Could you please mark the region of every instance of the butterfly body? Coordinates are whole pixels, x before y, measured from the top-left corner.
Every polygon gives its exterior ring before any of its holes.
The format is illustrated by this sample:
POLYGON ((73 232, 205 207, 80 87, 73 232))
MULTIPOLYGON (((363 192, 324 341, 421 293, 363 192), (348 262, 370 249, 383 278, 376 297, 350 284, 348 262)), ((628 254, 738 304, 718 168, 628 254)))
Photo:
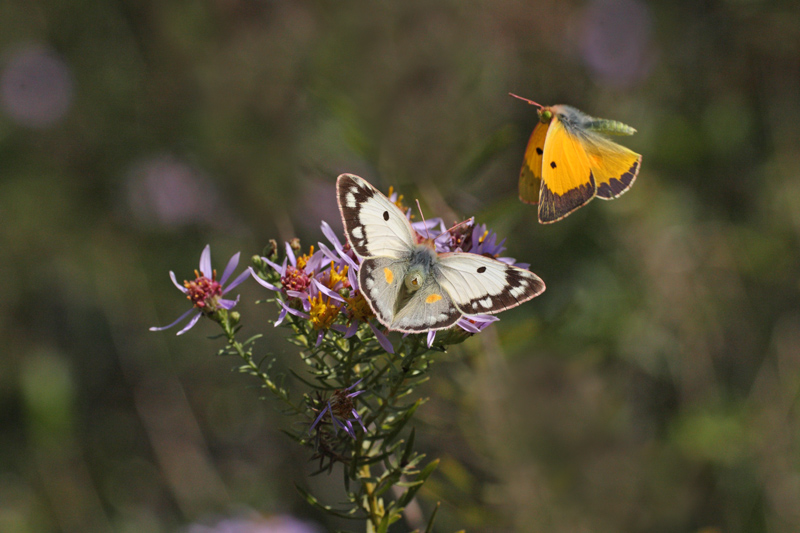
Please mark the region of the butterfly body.
POLYGON ((464 315, 499 312, 533 298, 544 290, 544 283, 533 273, 478 254, 455 252, 438 254, 430 242, 418 244, 415 231, 402 211, 374 187, 358 176, 343 174, 337 180, 337 196, 347 238, 356 254, 362 260, 358 275, 359 288, 380 322, 391 330, 414 333, 442 329, 452 326, 464 315))
POLYGON ((568 105, 540 106, 526 99, 522 99, 540 107, 537 111, 539 120, 532 133, 526 149, 519 182, 519 196, 524 203, 539 204, 539 222, 550 223, 560 220, 596 197, 607 200, 614 199, 628 190, 638 174, 642 159, 640 155, 608 139, 603 135, 632 135, 637 130, 618 121, 594 118, 568 105))

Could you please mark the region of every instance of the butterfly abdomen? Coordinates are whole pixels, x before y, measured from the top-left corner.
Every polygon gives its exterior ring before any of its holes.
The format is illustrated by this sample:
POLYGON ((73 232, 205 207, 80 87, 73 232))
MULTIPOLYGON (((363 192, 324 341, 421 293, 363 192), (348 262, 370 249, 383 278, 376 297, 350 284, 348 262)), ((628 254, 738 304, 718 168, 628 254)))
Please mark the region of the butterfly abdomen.
POLYGON ((598 119, 593 119, 586 127, 588 130, 600 133, 615 135, 633 135, 637 130, 623 123, 614 120, 598 119))

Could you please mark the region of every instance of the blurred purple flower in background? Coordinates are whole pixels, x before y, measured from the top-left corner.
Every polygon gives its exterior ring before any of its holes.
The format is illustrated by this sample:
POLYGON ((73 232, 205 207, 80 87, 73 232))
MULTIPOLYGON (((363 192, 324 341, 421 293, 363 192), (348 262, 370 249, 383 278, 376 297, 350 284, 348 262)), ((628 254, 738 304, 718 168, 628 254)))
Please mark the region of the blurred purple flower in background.
POLYGON ((71 106, 73 98, 73 77, 67 64, 53 51, 39 44, 31 44, 13 52, 8 55, 0 77, 0 106, 5 114, 19 125, 39 129, 43 129, 53 125, 65 116, 71 106))
POLYGON ((584 12, 581 31, 581 47, 582 57, 597 78, 604 83, 619 87, 626 87, 644 79, 649 72, 652 64, 651 35, 651 15, 647 6, 636 0, 592 0, 584 12))
POLYGON ((269 517, 256 516, 252 517, 229 518, 221 520, 215 524, 210 526, 198 524, 193 524, 186 529, 184 533, 322 533, 322 530, 312 523, 301 521, 289 515, 280 515, 269 517))
POLYGON ((185 161, 171 154, 157 154, 138 160, 131 167, 126 176, 126 197, 129 208, 136 221, 144 225, 151 225, 155 222, 166 227, 179 227, 185 225, 206 223, 215 226, 227 226, 233 222, 233 217, 221 202, 218 191, 212 182, 199 170, 185 161))

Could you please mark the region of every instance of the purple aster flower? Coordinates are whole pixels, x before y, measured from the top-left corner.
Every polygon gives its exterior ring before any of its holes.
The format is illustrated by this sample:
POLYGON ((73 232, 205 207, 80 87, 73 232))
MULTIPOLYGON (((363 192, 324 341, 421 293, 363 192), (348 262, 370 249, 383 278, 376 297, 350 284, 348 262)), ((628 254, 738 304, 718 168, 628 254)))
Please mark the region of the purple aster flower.
POLYGON ((211 525, 193 524, 188 527, 185 533, 321 533, 320 529, 313 524, 301 521, 288 515, 281 515, 269 517, 264 517, 254 513, 253 516, 246 517, 226 518, 211 525))
POLYGON ((176 334, 180 335, 192 328, 203 315, 210 316, 219 309, 231 310, 239 300, 231 300, 222 298, 222 296, 239 285, 251 275, 250 269, 245 270, 225 288, 225 284, 238 265, 240 253, 236 253, 229 261, 220 280, 216 281, 216 270, 212 269, 211 260, 210 245, 207 245, 202 252, 199 264, 199 272, 195 270, 196 279, 184 282, 183 287, 178 283, 174 272, 170 271, 170 277, 174 285, 192 301, 193 307, 172 323, 163 327, 151 327, 149 331, 160 331, 171 328, 193 313, 194 315, 186 326, 176 334))
POLYGON ((325 407, 321 411, 309 429, 309 435, 318 424, 326 413, 329 413, 334 427, 338 431, 339 427, 346 431, 352 438, 356 438, 355 432, 352 422, 354 420, 360 424, 364 432, 367 431, 360 416, 355 408, 353 399, 364 392, 364 390, 352 392, 348 392, 363 380, 359 380, 345 389, 336 389, 326 403, 325 407))

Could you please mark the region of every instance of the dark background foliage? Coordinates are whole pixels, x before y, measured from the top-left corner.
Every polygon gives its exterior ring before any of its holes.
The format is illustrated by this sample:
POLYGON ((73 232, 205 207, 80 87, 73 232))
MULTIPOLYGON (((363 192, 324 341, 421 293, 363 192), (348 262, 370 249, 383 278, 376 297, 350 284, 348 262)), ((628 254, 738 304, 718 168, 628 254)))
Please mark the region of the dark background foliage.
MULTIPOLYGON (((166 274, 189 278, 207 242, 219 269, 232 253, 258 254, 269 238, 300 237, 307 246, 321 239, 319 220, 338 221, 332 186, 340 171, 360 174, 384 190, 391 184, 449 221, 472 215, 508 237, 509 254, 529 263, 549 286, 543 297, 502 315, 501 323, 440 358, 416 422, 419 446, 443 463, 420 497, 424 516, 441 500, 437 531, 658 532, 791 532, 800 530, 797 402, 800 355, 800 5, 789 1, 485 0, 331 1, 229 0, 193 1, 7 0, 0 4, 0 328, 0 530, 10 532, 71 531, 176 531, 190 523, 248 512, 296 514, 330 528, 342 526, 308 509, 293 487, 299 483, 331 504, 341 500, 340 473, 308 479, 310 451, 298 448, 279 431, 288 423, 229 359, 215 357, 214 325, 203 321, 184 337, 146 331, 148 326, 167 324, 188 307, 166 274), (516 200, 516 182, 525 144, 536 119, 534 108, 507 96, 509 90, 545 104, 568 103, 592 115, 624 121, 640 132, 621 141, 645 156, 633 190, 614 202, 595 201, 552 227, 537 224, 534 210, 516 200)), ((252 303, 264 294, 252 281, 242 286, 245 333, 267 330, 261 345, 284 368, 299 368, 295 349, 267 322, 277 311, 252 303)))

